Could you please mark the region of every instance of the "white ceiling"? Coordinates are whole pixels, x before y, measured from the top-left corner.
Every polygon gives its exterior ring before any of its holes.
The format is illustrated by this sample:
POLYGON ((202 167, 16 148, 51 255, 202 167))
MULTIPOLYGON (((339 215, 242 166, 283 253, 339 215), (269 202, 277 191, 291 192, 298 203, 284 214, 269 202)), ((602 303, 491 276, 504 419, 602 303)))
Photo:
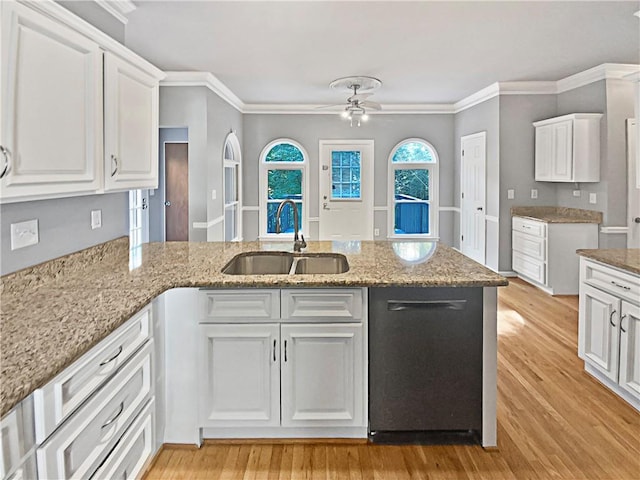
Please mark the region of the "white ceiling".
POLYGON ((136 0, 137 9, 127 15, 129 20, 125 28, 126 45, 163 70, 211 72, 246 104, 317 104, 342 102, 346 96, 328 88, 329 81, 348 75, 371 75, 381 79, 384 86, 371 98, 384 104, 420 104, 453 103, 497 81, 557 80, 603 63, 640 63, 640 19, 632 14, 640 9, 640 1, 514 1, 508 2, 400 1, 287 1, 283 2, 213 1, 154 1, 136 0))

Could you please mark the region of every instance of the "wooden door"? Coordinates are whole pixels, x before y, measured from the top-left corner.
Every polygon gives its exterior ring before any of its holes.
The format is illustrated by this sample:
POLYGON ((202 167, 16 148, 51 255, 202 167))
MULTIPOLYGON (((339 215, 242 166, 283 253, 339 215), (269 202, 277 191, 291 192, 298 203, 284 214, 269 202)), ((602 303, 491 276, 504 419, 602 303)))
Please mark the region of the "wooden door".
POLYGON ((480 263, 485 264, 485 250, 486 228, 485 216, 486 202, 486 131, 461 138, 462 156, 462 176, 461 181, 462 185, 461 212, 461 247, 462 253, 480 263))
POLYGON ((373 162, 374 152, 372 140, 355 141, 327 141, 321 140, 320 144, 319 207, 319 240, 373 240, 373 162))
POLYGON ((104 57, 105 78, 104 97, 105 135, 105 163, 105 191, 146 188, 158 188, 158 105, 159 87, 156 79, 110 53, 105 51, 104 57))
POLYGON ((620 328, 621 332, 620 347, 619 385, 640 400, 640 309, 639 307, 623 301, 621 309, 620 328))
POLYGON ((619 345, 620 335, 619 325, 621 300, 616 297, 587 285, 583 285, 580 298, 580 316, 581 322, 579 334, 579 355, 587 362, 600 371, 614 382, 618 380, 619 345))
POLYGON ((16 2, 2 2, 2 86, 3 126, 2 139, 7 156, 2 158, 0 196, 4 199, 24 199, 41 196, 61 196, 65 194, 97 191, 101 186, 102 151, 102 55, 98 45, 85 37, 16 2))
POLYGON ((278 426, 280 422, 280 385, 279 324, 202 324, 201 329, 204 354, 201 360, 203 368, 201 379, 200 414, 200 426, 278 426))
POLYGON ((364 418, 364 383, 362 324, 282 324, 281 335, 282 426, 363 426, 367 424, 364 418))
POLYGON ((188 196, 189 192, 188 181, 188 143, 165 143, 165 174, 166 178, 165 209, 166 241, 188 241, 189 237, 189 203, 188 196))

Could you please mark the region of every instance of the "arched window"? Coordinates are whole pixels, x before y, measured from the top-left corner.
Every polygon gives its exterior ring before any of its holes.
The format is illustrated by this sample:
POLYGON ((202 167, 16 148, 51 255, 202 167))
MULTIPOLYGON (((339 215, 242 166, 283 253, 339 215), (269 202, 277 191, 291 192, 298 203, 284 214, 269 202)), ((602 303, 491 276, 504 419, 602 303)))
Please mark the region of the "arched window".
POLYGON ((306 233, 308 229, 308 187, 308 177, 307 173, 308 157, 303 147, 298 143, 290 139, 280 139, 270 142, 263 150, 260 157, 260 238, 292 237, 294 230, 294 218, 293 211, 290 205, 285 205, 282 211, 281 220, 281 234, 276 234, 276 213, 280 203, 286 200, 292 200, 297 207, 299 220, 299 230, 306 233))
POLYGON ((422 139, 411 138, 402 141, 393 148, 389 158, 389 184, 388 203, 390 207, 388 232, 390 237, 415 237, 436 238, 438 234, 438 158, 437 153, 431 144, 422 139))
POLYGON ((233 241, 240 241, 242 238, 242 231, 241 178, 241 151, 238 138, 234 132, 228 134, 224 144, 223 155, 224 182, 223 187, 224 209, 224 239, 226 242, 233 241))

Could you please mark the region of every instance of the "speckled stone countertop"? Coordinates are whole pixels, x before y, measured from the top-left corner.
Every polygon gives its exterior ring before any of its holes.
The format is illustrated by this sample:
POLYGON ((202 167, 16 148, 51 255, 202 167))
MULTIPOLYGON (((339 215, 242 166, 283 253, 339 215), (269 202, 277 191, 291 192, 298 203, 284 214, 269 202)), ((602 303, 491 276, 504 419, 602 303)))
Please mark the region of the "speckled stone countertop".
POLYGON ((582 249, 577 250, 577 254, 590 259, 624 270, 633 274, 640 275, 640 249, 582 249))
POLYGON ((524 206, 520 207, 511 207, 511 215, 528 218, 549 223, 594 223, 598 224, 602 223, 603 216, 602 212, 564 207, 536 206, 524 206))
POLYGON ((346 273, 334 275, 265 275, 251 276, 222 274, 221 269, 235 255, 242 252, 260 250, 290 251, 293 243, 211 243, 179 242, 146 244, 140 249, 137 268, 131 268, 127 238, 122 238, 0 278, 0 417, 34 390, 42 386, 164 291, 177 287, 268 287, 313 286, 337 287, 348 286, 419 286, 426 287, 449 286, 503 286, 508 284, 506 279, 445 245, 435 242, 310 242, 306 252, 340 252, 347 256, 350 268, 346 273))

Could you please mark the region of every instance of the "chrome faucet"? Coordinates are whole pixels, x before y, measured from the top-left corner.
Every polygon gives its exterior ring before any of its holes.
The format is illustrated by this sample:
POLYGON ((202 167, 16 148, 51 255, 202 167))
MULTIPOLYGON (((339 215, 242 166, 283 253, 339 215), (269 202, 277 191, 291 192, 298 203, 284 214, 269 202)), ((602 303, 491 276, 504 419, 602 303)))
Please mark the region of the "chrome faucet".
POLYGON ((299 223, 298 210, 296 205, 291 199, 287 199, 282 201, 278 207, 276 214, 276 233, 281 233, 281 221, 280 217, 285 204, 290 204, 293 211, 294 223, 294 252, 300 252, 302 249, 307 247, 307 245, 302 234, 299 235, 299 223))

